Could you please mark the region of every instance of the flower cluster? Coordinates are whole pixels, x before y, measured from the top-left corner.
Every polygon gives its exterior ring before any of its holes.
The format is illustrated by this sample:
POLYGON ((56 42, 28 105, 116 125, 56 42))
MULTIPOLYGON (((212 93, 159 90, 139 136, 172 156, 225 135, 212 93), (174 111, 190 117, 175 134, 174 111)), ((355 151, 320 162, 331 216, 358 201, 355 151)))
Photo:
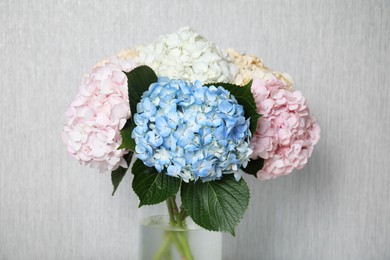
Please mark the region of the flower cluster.
MULTIPOLYGON (((289 75, 268 69, 259 58, 239 53, 232 49, 223 50, 186 26, 176 32, 159 38, 153 43, 132 48, 120 53, 117 57, 102 61, 94 67, 90 75, 86 76, 75 99, 67 110, 64 130, 62 136, 70 154, 84 165, 97 168, 101 171, 113 171, 120 166, 127 167, 123 157, 128 151, 123 149, 117 150, 122 141, 120 131, 130 116, 126 74, 122 71, 128 72, 139 65, 149 65, 159 77, 167 77, 179 81, 170 81, 162 78, 154 88, 159 99, 151 103, 156 110, 154 115, 150 117, 147 125, 137 127, 137 131, 146 130, 138 135, 145 134, 138 146, 138 156, 147 164, 159 170, 166 169, 171 176, 180 176, 185 180, 199 179, 208 180, 219 178, 223 172, 231 172, 247 163, 250 149, 247 142, 248 134, 247 123, 242 116, 242 107, 236 104, 234 98, 220 88, 201 88, 199 82, 192 84, 184 83, 200 81, 204 83, 225 82, 243 85, 253 79, 252 91, 259 113, 263 115, 259 120, 256 132, 250 140, 254 150, 252 158, 265 158, 264 166, 257 174, 260 179, 268 179, 288 174, 295 168, 300 169, 305 165, 313 150, 313 146, 318 142, 320 129, 315 119, 311 115, 300 92, 293 91, 293 81, 289 75), (226 104, 228 99, 235 110, 225 114, 219 109, 219 104, 226 104), (169 138, 162 135, 167 134, 159 127, 164 123, 169 124, 170 133, 169 138), (168 104, 176 104, 176 109, 166 115, 168 104), (239 132, 244 134, 245 138, 237 139, 239 132), (152 142, 149 146, 140 144, 143 142, 152 142), (196 103, 186 105, 187 99, 196 103), (161 85, 165 85, 167 89, 161 90, 161 85), (205 98, 199 99, 201 91, 205 98), (225 122, 220 127, 216 122, 225 122), (164 144, 156 146, 162 139, 164 144), (173 122, 179 122, 175 129, 173 122), (172 93, 177 87, 178 93, 172 93), (230 118, 242 118, 235 121, 230 118), (169 153, 169 164, 166 160, 169 153), (215 100, 208 99, 215 96, 215 100), (199 124, 199 120, 206 125, 199 124), (153 143, 155 137, 157 143, 153 143)), ((140 124, 149 112, 140 112, 136 119, 140 124)), ((145 110, 151 97, 147 97, 138 107, 145 110)), ((144 96, 151 94, 150 90, 144 96)))
POLYGON ((313 150, 313 146, 318 142, 319 138, 320 129, 314 117, 311 115, 304 98, 299 91, 292 92, 287 89, 287 85, 283 82, 274 77, 273 79, 255 79, 251 87, 255 100, 258 112, 263 115, 258 122, 258 126, 256 132, 252 137, 251 142, 254 148, 253 158, 259 157, 265 159, 263 168, 257 174, 258 178, 263 179, 270 179, 289 174, 294 168, 300 169, 307 163, 307 159, 311 156, 313 150))
POLYGON ((63 140, 67 146, 70 154, 84 165, 88 165, 98 169, 103 172, 114 170, 120 166, 127 167, 126 163, 122 156, 128 151, 122 150, 117 150, 122 141, 120 132, 130 115, 127 85, 127 79, 123 71, 129 71, 135 67, 136 63, 131 60, 124 60, 112 58, 95 66, 91 74, 85 77, 80 87, 79 92, 74 100, 70 105, 65 114, 66 118, 64 129, 62 136, 63 140))
POLYGON ((246 166, 252 152, 249 143, 250 133, 249 128, 249 120, 245 120, 243 107, 237 103, 236 99, 224 88, 215 86, 205 87, 197 80, 193 85, 181 80, 170 80, 166 78, 159 78, 158 82, 151 85, 148 91, 144 92, 141 101, 137 106, 137 112, 133 118, 136 125, 131 136, 135 139, 137 157, 150 167, 154 167, 161 173, 164 169, 168 175, 181 178, 186 182, 199 179, 207 181, 221 178, 222 174, 235 173, 242 165, 246 166))
MULTIPOLYGON (((133 169, 135 175, 132 186, 140 201, 140 206, 157 204, 166 200, 170 215, 171 225, 181 227, 188 215, 195 223, 208 230, 229 232, 234 235, 234 230, 249 204, 249 190, 240 174, 245 171, 265 180, 288 174, 295 169, 301 169, 306 163, 319 139, 320 129, 315 119, 311 114, 301 93, 293 90, 293 83, 290 76, 268 69, 258 57, 238 53, 232 49, 224 51, 187 27, 172 34, 160 37, 154 43, 133 47, 97 64, 85 78, 75 99, 68 108, 62 136, 70 154, 82 164, 97 168, 102 172, 112 172, 112 181, 115 192, 128 166, 126 160, 136 158, 133 169), (180 193, 182 203, 179 211, 174 200, 175 193, 180 193), (218 187, 218 201, 215 200, 215 193, 206 191, 218 187)), ((165 254, 172 247, 168 239, 158 251, 155 258, 165 254)), ((191 258, 191 252, 187 249, 177 251, 185 258, 191 258)))
POLYGON ((231 82, 235 76, 236 72, 236 66, 231 62, 227 53, 188 27, 185 27, 174 33, 164 36, 160 36, 158 40, 151 44, 140 46, 137 49, 139 55, 136 60, 141 64, 149 65, 155 71, 158 76, 163 76, 175 79, 180 79, 192 82, 199 80, 204 83, 221 82, 231 82))

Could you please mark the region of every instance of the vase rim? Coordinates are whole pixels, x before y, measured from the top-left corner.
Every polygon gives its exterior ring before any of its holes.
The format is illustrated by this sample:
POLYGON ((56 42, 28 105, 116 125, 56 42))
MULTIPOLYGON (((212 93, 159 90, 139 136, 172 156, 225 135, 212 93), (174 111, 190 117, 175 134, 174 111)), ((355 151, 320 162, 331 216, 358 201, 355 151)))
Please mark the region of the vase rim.
POLYGON ((183 227, 171 226, 169 222, 170 220, 168 215, 152 215, 154 216, 149 216, 142 219, 140 224, 146 227, 162 229, 172 231, 187 231, 204 230, 203 228, 199 226, 195 223, 193 221, 191 218, 187 218, 186 221, 186 227, 183 227))

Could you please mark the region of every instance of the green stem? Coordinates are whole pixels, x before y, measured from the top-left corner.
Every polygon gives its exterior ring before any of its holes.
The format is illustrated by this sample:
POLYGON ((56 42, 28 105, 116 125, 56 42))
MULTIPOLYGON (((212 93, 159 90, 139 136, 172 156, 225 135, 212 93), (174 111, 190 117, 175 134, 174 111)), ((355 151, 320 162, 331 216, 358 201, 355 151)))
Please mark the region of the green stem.
POLYGON ((176 198, 177 197, 173 196, 167 199, 170 201, 172 208, 173 213, 175 218, 175 220, 179 227, 182 227, 182 219, 180 217, 180 213, 176 202, 176 198))
MULTIPOLYGON (((176 233, 181 244, 181 248, 182 248, 181 254, 183 257, 183 259, 190 260, 194 259, 193 258, 190 247, 188 242, 187 233, 186 231, 179 231, 181 232, 176 232, 176 233)), ((183 228, 185 230, 186 226, 185 220, 188 215, 187 216, 187 211, 183 208, 181 206, 180 210, 181 211, 177 210, 176 219, 178 226, 183 228)), ((177 209, 177 205, 175 201, 175 206, 177 209)))
POLYGON ((170 225, 175 226, 176 222, 175 219, 175 215, 174 213, 172 204, 170 199, 169 197, 166 201, 169 214, 170 221, 170 225))
POLYGON ((179 214, 179 217, 182 222, 184 222, 187 216, 188 216, 187 211, 183 208, 181 208, 181 210, 179 214))
POLYGON ((179 234, 183 232, 177 231, 173 231, 172 235, 172 239, 176 247, 178 252, 183 260, 192 260, 191 254, 190 256, 191 258, 188 257, 187 250, 180 237, 179 234))
POLYGON ((172 235, 167 231, 164 236, 164 239, 162 244, 156 253, 153 258, 153 260, 167 259, 171 259, 171 253, 170 248, 172 241, 172 235))
MULTIPOLYGON (((190 247, 188 242, 187 233, 185 230, 176 231, 174 230, 172 231, 166 231, 163 242, 153 259, 156 260, 160 259, 164 259, 164 257, 167 257, 170 252, 170 248, 173 243, 183 260, 193 260, 193 258, 190 247)), ((179 210, 174 195, 166 200, 170 221, 170 225, 174 227, 176 226, 185 229, 186 225, 185 220, 187 216, 187 212, 184 208, 180 208, 180 212, 179 210)))
POLYGON ((183 253, 185 258, 184 259, 188 260, 192 260, 193 258, 191 251, 191 249, 188 242, 187 233, 186 231, 183 231, 178 233, 178 235, 180 235, 183 249, 183 253))

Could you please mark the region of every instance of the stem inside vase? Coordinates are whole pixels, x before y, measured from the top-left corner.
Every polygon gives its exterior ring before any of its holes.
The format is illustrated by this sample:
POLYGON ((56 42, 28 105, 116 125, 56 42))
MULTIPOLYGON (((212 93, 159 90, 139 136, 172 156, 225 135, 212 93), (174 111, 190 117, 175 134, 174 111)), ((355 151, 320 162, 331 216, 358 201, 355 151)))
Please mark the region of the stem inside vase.
POLYGON ((187 216, 186 210, 182 208, 179 211, 176 201, 175 196, 168 198, 166 202, 168 210, 170 222, 170 226, 182 228, 181 230, 166 230, 164 236, 163 241, 160 247, 157 251, 153 258, 154 260, 171 259, 171 250, 173 246, 177 251, 180 255, 181 259, 186 260, 193 260, 193 256, 189 245, 186 228, 186 224, 185 220, 187 216))
POLYGON ((171 219, 168 214, 148 217, 142 220, 140 228, 140 251, 139 260, 149 260, 153 259, 170 260, 195 259, 196 260, 222 260, 222 234, 219 232, 212 232, 205 230, 194 223, 192 219, 188 217, 181 211, 180 217, 183 227, 179 227, 175 217, 172 218, 176 224, 172 225, 171 223, 171 219))

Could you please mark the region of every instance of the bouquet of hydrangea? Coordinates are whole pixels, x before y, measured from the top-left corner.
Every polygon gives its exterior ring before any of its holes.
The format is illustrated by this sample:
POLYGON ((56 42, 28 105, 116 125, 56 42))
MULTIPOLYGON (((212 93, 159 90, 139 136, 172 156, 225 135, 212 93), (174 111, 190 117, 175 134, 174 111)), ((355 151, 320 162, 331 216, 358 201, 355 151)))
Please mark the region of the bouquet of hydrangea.
POLYGON ((166 201, 172 225, 185 225, 185 219, 189 216, 198 225, 208 230, 229 232, 233 234, 249 203, 249 190, 242 176, 245 172, 263 180, 289 174, 295 169, 301 169, 306 163, 319 139, 320 128, 311 113, 302 94, 293 90, 293 82, 288 75, 273 71, 264 66, 261 60, 255 57, 241 54, 231 49, 224 51, 189 28, 183 28, 173 34, 162 36, 152 44, 134 47, 97 64, 89 75, 84 78, 76 97, 67 110, 63 138, 70 154, 82 164, 97 168, 103 172, 110 172, 115 191, 126 173, 132 159, 133 188, 140 201, 140 206, 156 204, 166 201), (181 205, 176 204, 176 197, 180 197, 181 205))

